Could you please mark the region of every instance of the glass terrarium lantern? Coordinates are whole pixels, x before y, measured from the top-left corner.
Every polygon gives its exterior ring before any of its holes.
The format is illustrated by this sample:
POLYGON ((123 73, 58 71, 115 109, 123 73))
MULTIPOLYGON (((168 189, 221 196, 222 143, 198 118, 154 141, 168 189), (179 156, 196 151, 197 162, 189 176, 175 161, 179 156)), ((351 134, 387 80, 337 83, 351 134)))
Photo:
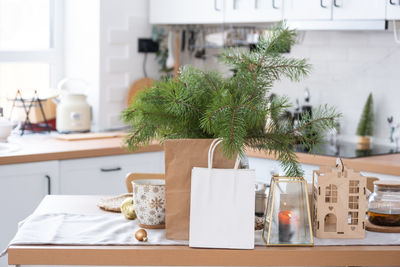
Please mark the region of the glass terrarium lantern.
POLYGON ((270 190, 268 200, 263 238, 268 246, 313 246, 314 242, 313 237, 311 220, 307 188, 307 182, 301 177, 282 177, 274 176, 271 180, 270 190))

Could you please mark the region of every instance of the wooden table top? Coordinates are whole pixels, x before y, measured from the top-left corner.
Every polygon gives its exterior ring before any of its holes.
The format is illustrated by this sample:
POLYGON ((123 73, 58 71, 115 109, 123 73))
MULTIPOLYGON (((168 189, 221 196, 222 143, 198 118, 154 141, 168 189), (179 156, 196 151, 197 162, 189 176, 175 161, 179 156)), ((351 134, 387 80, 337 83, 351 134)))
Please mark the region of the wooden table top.
MULTIPOLYGON (((400 246, 330 246, 308 247, 268 247, 258 246, 253 250, 202 249, 190 248, 186 246, 57 246, 53 245, 39 246, 29 245, 31 246, 10 246, 8 253, 9 265, 88 265, 161 266, 400 266, 400 246)), ((104 212, 95 206, 100 196, 46 196, 34 213, 53 212, 64 212, 90 214, 98 214, 104 212)))

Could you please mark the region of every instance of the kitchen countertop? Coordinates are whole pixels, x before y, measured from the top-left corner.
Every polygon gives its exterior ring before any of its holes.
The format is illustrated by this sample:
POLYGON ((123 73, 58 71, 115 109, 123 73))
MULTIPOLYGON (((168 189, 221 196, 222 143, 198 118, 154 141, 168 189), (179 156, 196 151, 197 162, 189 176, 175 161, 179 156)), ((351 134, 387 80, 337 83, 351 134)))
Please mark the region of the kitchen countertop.
MULTIPOLYGON (((123 138, 119 137, 92 140, 72 141, 65 141, 59 140, 53 135, 28 135, 21 137, 12 137, 11 143, 17 143, 21 148, 17 151, 5 154, 0 154, 0 165, 33 162, 55 160, 61 160, 103 156, 122 155, 132 153, 123 147, 123 138)), ((350 159, 343 159, 344 164, 350 168, 361 171, 372 172, 400 176, 400 154, 385 155, 350 159)), ((304 153, 295 153, 298 157, 299 162, 306 164, 317 165, 326 165, 331 166, 335 165, 336 159, 335 157, 308 154, 304 153)), ((162 151, 163 147, 156 141, 151 144, 142 148, 135 153, 162 151)), ((273 155, 263 152, 249 150, 246 155, 253 157, 272 159, 276 159, 273 155)))
MULTIPOLYGON (((390 175, 400 176, 400 154, 391 154, 387 155, 383 155, 367 157, 356 158, 346 159, 341 159, 346 167, 359 171, 387 174, 390 175)), ((304 164, 330 166, 335 166, 336 162, 336 157, 317 155, 310 154, 306 153, 296 153, 299 162, 304 164)), ((252 150, 247 152, 248 156, 260 158, 277 159, 274 155, 261 151, 256 151, 252 150)))
MULTIPOLYGON (((274 247, 256 246, 254 250, 214 249, 197 249, 186 246, 152 245, 112 246, 108 245, 98 246, 84 246, 72 245, 68 246, 56 245, 13 245, 8 249, 8 264, 13 265, 102 265, 108 266, 113 265, 138 266, 273 266, 375 266, 400 266, 400 246, 327 246, 305 247, 274 247)), ((80 214, 94 214, 105 213, 96 206, 99 196, 66 196, 48 195, 44 199, 34 213, 47 213, 58 212, 80 214)))
MULTIPOLYGON (((0 154, 0 165, 9 164, 23 163, 43 161, 73 159, 93 157, 129 154, 132 153, 123 147, 123 137, 75 141, 65 141, 56 139, 56 135, 39 134, 37 135, 28 135, 21 137, 13 136, 9 143, 17 144, 21 148, 13 152, 5 154, 0 154)), ((136 153, 163 151, 162 146, 157 142, 153 143, 140 149, 136 153)))

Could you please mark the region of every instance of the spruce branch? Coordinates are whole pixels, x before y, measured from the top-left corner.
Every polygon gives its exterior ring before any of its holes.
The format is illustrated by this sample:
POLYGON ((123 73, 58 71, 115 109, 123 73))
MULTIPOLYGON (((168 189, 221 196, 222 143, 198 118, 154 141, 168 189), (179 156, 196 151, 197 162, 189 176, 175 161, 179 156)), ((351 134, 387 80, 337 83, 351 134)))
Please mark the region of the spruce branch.
POLYGON ((286 97, 267 97, 275 81, 286 78, 292 81, 298 81, 309 74, 311 67, 305 59, 295 59, 281 55, 295 43, 296 33, 280 24, 273 28, 268 36, 260 39, 254 52, 239 48, 226 49, 220 57, 221 61, 235 69, 235 76, 224 77, 217 71, 203 71, 190 66, 180 67, 178 79, 164 79, 137 94, 133 102, 122 114, 123 121, 133 127, 125 141, 129 149, 135 150, 155 139, 161 142, 167 139, 188 138, 223 138, 222 151, 229 158, 236 154, 244 155, 246 148, 253 148, 269 152, 277 156, 287 176, 302 176, 302 171, 293 147, 298 144, 309 149, 323 141, 324 132, 335 127, 335 119, 341 115, 333 109, 325 106, 315 109, 311 114, 303 116, 296 127, 283 116, 291 105, 286 97))
POLYGON ((318 130, 323 131, 335 128, 337 117, 341 117, 341 113, 338 113, 335 108, 324 105, 312 110, 312 115, 305 113, 302 117, 302 119, 298 122, 297 127, 293 129, 293 133, 300 133, 304 131, 307 127, 312 125, 314 126, 318 125, 318 130))

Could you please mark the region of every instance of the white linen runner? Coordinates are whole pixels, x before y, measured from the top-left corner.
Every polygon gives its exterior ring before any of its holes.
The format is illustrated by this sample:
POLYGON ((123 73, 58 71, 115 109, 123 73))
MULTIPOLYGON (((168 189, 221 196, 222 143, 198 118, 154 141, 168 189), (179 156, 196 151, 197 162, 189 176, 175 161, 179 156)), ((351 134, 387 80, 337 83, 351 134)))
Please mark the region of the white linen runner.
MULTIPOLYGON (((105 213, 104 215, 89 215, 58 213, 52 213, 48 214, 33 214, 20 223, 18 231, 14 238, 10 241, 9 245, 87 245, 187 245, 188 241, 166 240, 165 229, 145 229, 148 233, 148 242, 138 242, 134 236, 136 230, 140 229, 137 220, 126 220, 122 214, 105 213)), ((7 253, 7 249, 0 254, 1 257, 7 253)))
MULTIPOLYGON (((137 220, 127 220, 120 214, 106 213, 102 215, 91 215, 56 213, 50 213, 48 214, 33 214, 20 223, 18 232, 8 245, 115 245, 188 245, 188 241, 170 240, 166 239, 165 233, 165 229, 148 229, 148 242, 138 242, 134 236, 135 231, 139 228, 137 220)), ((366 231, 366 239, 321 239, 315 238, 315 246, 369 245, 400 245, 400 233, 379 233, 366 231)), ((262 231, 255 231, 255 245, 264 245, 262 237, 262 231)), ((0 255, 0 257, 8 253, 6 248, 0 255)))

